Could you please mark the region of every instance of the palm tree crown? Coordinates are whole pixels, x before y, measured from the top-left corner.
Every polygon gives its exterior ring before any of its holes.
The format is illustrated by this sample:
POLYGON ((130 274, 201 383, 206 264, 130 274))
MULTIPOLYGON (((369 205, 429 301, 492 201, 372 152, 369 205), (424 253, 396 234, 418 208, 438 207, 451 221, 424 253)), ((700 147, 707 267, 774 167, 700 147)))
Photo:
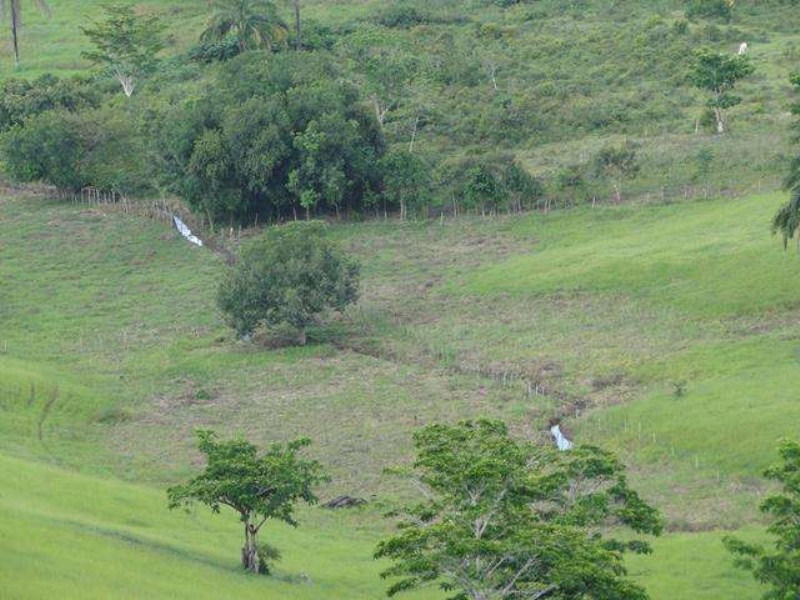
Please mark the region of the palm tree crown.
POLYGON ((241 51, 258 48, 269 48, 285 43, 287 36, 287 28, 284 22, 278 17, 276 6, 267 0, 217 0, 209 27, 201 35, 201 40, 206 41, 220 40, 231 34, 237 37, 239 45, 241 51))

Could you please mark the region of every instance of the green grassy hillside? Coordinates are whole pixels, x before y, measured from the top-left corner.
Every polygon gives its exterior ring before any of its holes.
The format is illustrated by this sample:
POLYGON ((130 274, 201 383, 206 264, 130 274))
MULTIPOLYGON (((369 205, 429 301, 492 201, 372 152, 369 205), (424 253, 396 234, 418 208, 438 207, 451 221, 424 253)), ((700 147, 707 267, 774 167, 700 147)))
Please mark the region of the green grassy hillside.
MULTIPOLYGON (((73 470, 148 482, 160 488, 195 469, 191 430, 201 425, 246 434, 257 443, 306 433, 316 441, 313 450, 335 476, 321 498, 342 492, 372 497, 376 504, 349 520, 317 509, 306 512, 302 529, 280 534, 279 545, 291 558, 281 567, 289 578, 305 570, 315 581, 341 585, 325 564, 327 549, 310 561, 294 552, 320 535, 341 538, 330 557, 349 550, 368 562, 372 542, 387 525, 378 517, 384 505, 407 492, 380 471, 407 458, 411 430, 420 424, 490 413, 507 419, 517 434, 546 440, 546 419, 565 410, 576 440, 597 442, 619 451, 630 465, 635 484, 667 514, 671 532, 709 530, 706 534, 672 533, 657 544, 658 554, 631 564, 658 599, 679 588, 699 598, 724 598, 747 579, 733 571, 719 542, 721 529, 757 528, 755 505, 765 489, 758 472, 774 459, 777 438, 794 434, 797 332, 795 296, 800 295, 800 260, 768 234, 766 222, 781 198, 775 195, 650 207, 612 207, 521 217, 401 225, 381 222, 338 226, 330 232, 363 260, 365 282, 362 302, 343 319, 312 332, 313 345, 300 349, 269 349, 235 342, 213 307, 213 288, 224 261, 211 252, 189 246, 164 224, 105 207, 92 207, 6 194, 0 208, 0 238, 2 242, 0 340, 0 445, 13 484, 1 486, 14 529, 3 528, 3 557, 42 551, 44 514, 57 521, 43 561, 55 579, 73 577, 74 562, 132 553, 124 581, 154 576, 146 565, 171 557, 157 585, 169 586, 180 570, 187 579, 234 581, 238 531, 235 519, 218 519, 183 537, 182 520, 166 511, 163 492, 78 476, 73 470), (97 532, 126 530, 128 518, 150 523, 145 544, 97 532), (228 532, 227 551, 201 531, 228 532), (43 496, 33 482, 52 477, 59 482, 43 496), (80 551, 68 550, 77 528, 82 531, 80 551), (67 472, 34 465, 30 459, 62 466, 67 472), (119 504, 129 490, 141 503, 119 504), (685 382, 682 397, 673 393, 676 382, 685 382)), ((381 588, 373 565, 358 572, 367 598, 381 588)), ((90 588, 106 596, 103 579, 90 588)), ((258 586, 246 579, 230 585, 258 586)))
MULTIPOLYGON (((731 21, 686 18, 684 1, 525 1, 505 9, 490 1, 303 0, 309 41, 332 55, 368 105, 376 93, 391 105, 383 130, 391 145, 406 147, 416 123, 415 152, 444 161, 499 154, 506 163, 513 157, 546 183, 550 199, 571 209, 506 217, 336 223, 328 232, 362 262, 362 299, 343 316, 311 331, 308 347, 289 348, 237 341, 214 306, 215 286, 226 265, 223 256, 187 244, 166 223, 124 211, 124 206, 73 204, 19 189, 0 189, 0 597, 39 598, 56 593, 68 598, 377 598, 385 588, 371 551, 390 526, 382 515, 392 503, 413 493, 383 471, 409 459, 411 432, 422 424, 488 415, 506 419, 515 435, 547 443, 550 418, 561 417, 576 442, 600 443, 625 459, 633 485, 666 514, 668 534, 654 543, 655 555, 630 559, 631 576, 644 583, 654 600, 756 598, 764 591, 733 566, 720 541, 728 531, 757 540, 764 535, 756 506, 769 489, 759 474, 775 459, 778 439, 797 436, 800 345, 800 256, 769 235, 769 219, 785 197, 775 191, 789 155, 788 74, 800 68, 800 11, 790 2, 737 1, 731 21), (342 492, 371 500, 353 513, 304 508, 298 531, 276 527, 267 533, 285 556, 272 579, 246 577, 238 569, 239 526, 234 517, 168 512, 164 489, 198 469, 192 434, 198 426, 246 436, 258 445, 306 434, 315 441, 310 452, 329 469, 333 481, 318 491, 323 501, 342 492), (701 121, 705 99, 685 77, 694 49, 705 46, 733 54, 747 40, 756 74, 736 88, 745 101, 733 110, 729 135, 711 135, 701 121), (611 206, 609 182, 592 175, 592 160, 602 148, 628 141, 635 147, 642 169, 621 187, 628 204, 611 206), (565 173, 584 176, 584 186, 561 186, 565 173), (381 80, 381 68, 401 79, 381 80)), ((0 53, 0 78, 88 73, 79 26, 99 13, 100 0, 49 0, 53 15, 46 18, 25 4, 21 70, 13 71, 10 52, 0 53)), ((138 9, 159 14, 170 26, 164 71, 133 103, 202 88, 217 68, 186 64, 185 54, 207 22, 208 3, 185 0, 148 0, 138 9)), ((231 248, 239 242, 232 231, 219 234, 231 248)), ((433 590, 409 598, 440 598, 433 590)))
MULTIPOLYGON (((239 527, 231 514, 215 517, 203 510, 189 514, 165 511, 163 492, 112 480, 85 476, 34 463, 0 456, 0 578, 4 599, 27 600, 56 594, 65 599, 145 598, 212 599, 223 597, 275 599, 374 599, 381 596, 385 584, 377 577, 382 565, 370 559, 380 525, 369 531, 363 521, 376 525, 369 513, 330 513, 319 509, 302 511, 303 525, 295 531, 285 527, 269 527, 265 536, 282 550, 283 557, 270 578, 246 576, 237 567, 239 527)), ((674 598, 676 594, 704 598, 757 598, 755 585, 742 574, 730 572, 717 534, 683 534, 656 543, 658 562, 645 558, 630 562, 631 575, 649 588, 655 598, 674 598)), ((439 600, 445 597, 434 589, 406 595, 411 600, 439 600)))
MULTIPOLYGON (((373 97, 390 107, 384 129, 392 143, 406 146, 414 133, 416 151, 423 155, 454 158, 503 151, 549 182, 563 202, 611 198, 609 182, 592 181, 592 159, 601 148, 627 140, 635 145, 641 165, 638 175, 623 186, 624 196, 660 199, 707 196, 773 189, 782 177, 788 139, 788 76, 798 69, 798 12, 791 2, 737 1, 730 21, 705 18, 686 19, 686 1, 620 2, 593 0, 566 5, 558 0, 523 2, 502 8, 487 0, 465 3, 459 0, 378 2, 308 0, 303 3, 308 42, 331 52, 370 105, 373 97), (724 53, 734 53, 741 42, 748 41, 755 74, 736 88, 744 102, 731 113, 731 133, 723 138, 710 134, 702 119, 707 97, 688 83, 694 50, 707 46, 724 53), (582 188, 559 190, 559 176, 575 168, 588 180, 582 188)), ((100 0, 52 1, 50 18, 27 6, 22 34, 22 70, 14 72, 10 53, 0 54, 0 77, 85 73, 89 66, 79 55, 88 47, 78 28, 100 15, 100 0)), ((206 3, 181 0, 138 2, 139 10, 159 14, 170 29, 164 58, 184 56, 206 25, 210 9, 206 3)), ((286 21, 292 21, 289 2, 277 3, 286 21)))
MULTIPOLYGON (((56 594, 62 598, 221 598, 378 598, 384 586, 378 576, 381 565, 370 558, 376 536, 359 532, 350 515, 315 512, 306 519, 306 526, 296 531, 284 526, 268 529, 265 536, 282 549, 282 560, 271 578, 246 577, 238 569, 238 527, 234 516, 212 517, 209 511, 188 514, 164 511, 164 493, 111 480, 79 476, 66 471, 0 456, 0 531, 0 586, 6 599, 41 598, 56 594)), ((409 598, 439 598, 438 594, 409 595, 409 598)))

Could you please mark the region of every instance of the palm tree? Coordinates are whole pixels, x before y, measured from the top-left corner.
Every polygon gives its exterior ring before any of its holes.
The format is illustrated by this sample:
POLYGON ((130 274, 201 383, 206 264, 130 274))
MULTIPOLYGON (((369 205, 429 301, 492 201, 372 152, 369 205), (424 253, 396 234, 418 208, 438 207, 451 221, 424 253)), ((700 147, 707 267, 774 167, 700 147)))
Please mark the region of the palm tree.
MULTIPOLYGON (((790 192, 790 199, 779 208, 772 221, 772 234, 780 233, 785 247, 788 245, 788 241, 796 235, 798 236, 798 243, 800 247, 800 153, 790 163, 789 173, 784 182, 784 188, 790 192)), ((795 142, 800 144, 800 102, 796 102, 790 106, 791 113, 797 118, 793 125, 796 133, 795 142)), ((792 76, 790 81, 796 92, 800 92, 800 73, 792 76)))
MULTIPOLYGON (((787 247, 789 240, 795 236, 800 229, 800 159, 795 159, 794 164, 797 169, 787 180, 787 187, 790 192, 790 199, 784 204, 779 209, 773 218, 772 225, 772 230, 773 234, 780 233, 785 247, 787 247), (792 179, 798 180, 792 183, 792 179)), ((798 244, 800 244, 800 235, 798 238, 798 244)))
POLYGON ((222 39, 231 34, 237 37, 240 50, 244 51, 256 48, 271 48, 276 45, 285 43, 287 36, 287 28, 284 22, 278 17, 276 6, 267 0, 217 0, 209 27, 201 35, 201 41, 214 41, 222 39))
MULTIPOLYGON (((0 19, 5 18, 5 14, 9 14, 15 63, 15 67, 19 68, 20 64, 18 34, 21 23, 21 4, 20 0, 0 0, 0 19)), ((50 9, 45 0, 34 0, 34 3, 41 12, 49 15, 50 9)))

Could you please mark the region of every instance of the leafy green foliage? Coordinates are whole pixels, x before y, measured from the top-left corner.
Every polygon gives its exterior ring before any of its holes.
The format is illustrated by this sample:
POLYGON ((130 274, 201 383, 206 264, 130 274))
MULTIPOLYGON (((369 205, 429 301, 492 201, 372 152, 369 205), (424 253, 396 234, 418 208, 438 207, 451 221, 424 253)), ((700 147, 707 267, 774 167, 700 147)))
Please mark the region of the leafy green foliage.
POLYGON ((218 40, 203 42, 191 49, 189 53, 190 60, 207 63, 225 61, 235 57, 241 53, 241 49, 238 38, 234 35, 228 35, 218 40))
POLYGON ((97 107, 104 98, 104 90, 89 79, 76 77, 68 78, 59 78, 52 75, 44 75, 32 80, 9 78, 0 83, 0 133, 15 125, 22 125, 25 119, 49 110, 63 109, 73 112, 97 107))
POLYGON ((328 310, 341 311, 358 298, 359 265, 324 238, 324 224, 320 222, 296 222, 267 229, 266 235, 245 248, 239 261, 229 272, 220 284, 217 301, 220 309, 227 315, 230 324, 241 335, 250 334, 260 324, 271 326, 289 324, 301 334, 301 343, 305 343, 307 327, 316 321, 319 316, 328 310))
POLYGON ((167 491, 170 508, 189 507, 195 503, 206 504, 214 513, 219 513, 222 507, 227 507, 237 512, 245 530, 245 545, 242 551, 242 561, 245 568, 256 573, 261 572, 263 558, 276 557, 274 552, 259 557, 258 532, 269 519, 281 521, 293 526, 298 526, 293 513, 297 502, 314 503, 318 501, 311 488, 326 479, 321 466, 317 461, 301 457, 299 452, 311 443, 307 438, 301 438, 284 444, 272 444, 260 455, 256 446, 244 439, 220 440, 212 430, 197 431, 199 449, 207 461, 205 470, 185 484, 171 487, 167 491))
POLYGON ((16 126, 2 137, 2 151, 6 171, 13 180, 23 182, 45 182, 62 189, 76 191, 87 185, 86 179, 77 167, 81 145, 80 140, 82 130, 80 117, 66 111, 50 111, 31 117, 24 127, 16 126))
POLYGON ((686 3, 686 16, 690 18, 716 18, 725 20, 729 20, 732 14, 732 10, 735 0, 688 0, 686 3))
POLYGON ((381 180, 377 164, 386 147, 376 121, 360 103, 357 90, 340 79, 338 70, 327 58, 303 53, 284 53, 266 62, 262 53, 250 52, 227 62, 212 87, 201 96, 163 106, 149 123, 155 154, 160 157, 159 174, 166 188, 184 198, 194 209, 205 214, 213 221, 224 220, 244 222, 295 215, 300 211, 310 213, 360 210, 366 198, 379 192, 381 180))
POLYGON ((65 191, 76 192, 85 187, 128 194, 141 191, 146 184, 145 154, 135 126, 126 114, 107 106, 77 113, 61 109, 47 111, 29 118, 21 125, 14 126, 0 138, 0 151, 4 158, 6 172, 12 180, 20 182, 44 182, 65 191))
POLYGON ((423 206, 423 198, 429 190, 428 186, 430 182, 426 165, 419 157, 408 151, 400 149, 390 152, 381 160, 380 167, 383 173, 384 185, 383 195, 388 201, 390 205, 400 206, 400 214, 401 220, 406 218, 409 208, 419 214, 420 210, 423 206))
POLYGON ((765 471, 765 477, 780 484, 780 493, 769 496, 761 503, 760 510, 771 518, 772 522, 767 529, 768 533, 775 537, 774 550, 770 551, 759 545, 747 543, 732 537, 725 538, 725 544, 729 551, 735 555, 737 566, 752 572, 754 578, 771 588, 763 596, 764 600, 791 600, 797 597, 797 591, 800 587, 800 444, 793 441, 784 441, 779 448, 781 463, 771 467, 765 471))
POLYGON ((417 457, 409 474, 425 492, 425 500, 401 510, 400 533, 380 543, 375 556, 395 560, 382 576, 397 579, 388 590, 389 596, 433 582, 453 594, 452 599, 555 598, 641 599, 648 597, 641 588, 626 579, 621 557, 623 551, 649 552, 649 545, 641 540, 622 541, 605 537, 606 527, 612 524, 628 526, 637 533, 659 534, 663 527, 657 511, 642 501, 626 482, 622 466, 611 454, 590 446, 563 453, 512 439, 502 421, 481 420, 454 425, 430 425, 413 434, 417 457))
POLYGON ((487 211, 493 214, 496 212, 499 204, 504 198, 504 191, 501 183, 494 173, 487 166, 479 165, 470 169, 466 174, 466 179, 463 190, 464 194, 464 200, 469 207, 479 210, 482 214, 487 211))
POLYGON ((206 43, 221 41, 228 37, 233 36, 237 41, 240 51, 259 49, 272 49, 285 44, 288 34, 287 26, 279 17, 275 5, 268 0, 215 0, 210 24, 201 35, 201 41, 206 43))
POLYGON ((608 178, 612 181, 617 202, 621 201, 621 181, 633 177, 640 169, 635 148, 631 143, 618 146, 608 146, 604 148, 594 157, 593 164, 595 175, 600 178, 608 178))
POLYGON ((725 111, 741 103, 742 98, 732 93, 737 82, 753 73, 755 69, 746 56, 728 55, 716 52, 707 48, 697 51, 696 56, 696 61, 691 70, 690 79, 694 86, 712 93, 707 105, 715 112, 718 133, 724 133, 726 121, 725 111))
POLYGON ((130 97, 141 79, 154 71, 157 65, 157 54, 164 46, 162 35, 165 26, 157 16, 138 15, 132 5, 108 5, 104 7, 105 17, 103 21, 95 22, 89 27, 81 27, 81 30, 94 46, 93 50, 81 53, 83 57, 103 68, 105 72, 117 80, 126 96, 130 97))

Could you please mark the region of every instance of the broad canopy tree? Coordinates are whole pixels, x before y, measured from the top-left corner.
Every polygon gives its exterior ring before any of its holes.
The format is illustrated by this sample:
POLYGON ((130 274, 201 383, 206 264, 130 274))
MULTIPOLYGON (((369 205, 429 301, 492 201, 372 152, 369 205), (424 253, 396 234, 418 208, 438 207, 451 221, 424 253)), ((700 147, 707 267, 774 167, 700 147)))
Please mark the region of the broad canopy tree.
POLYGON ((104 7, 105 20, 95 22, 89 27, 80 27, 82 31, 93 45, 95 49, 81 53, 83 57, 102 68, 117 80, 126 96, 130 97, 141 79, 154 71, 157 65, 157 55, 164 47, 163 37, 164 25, 156 15, 138 15, 132 5, 109 5, 104 7))
POLYGON ((728 55, 719 53, 709 49, 701 49, 696 54, 696 59, 690 74, 690 80, 695 87, 710 92, 711 96, 707 104, 714 112, 718 134, 722 134, 726 131, 727 117, 727 110, 741 103, 741 98, 733 93, 736 83, 754 72, 754 67, 746 56, 728 55))
POLYGON ((764 600, 796 600, 800 587, 800 444, 794 441, 785 440, 780 447, 781 462, 767 469, 764 476, 780 485, 779 492, 771 495, 762 502, 760 508, 761 512, 770 517, 772 521, 766 530, 775 538, 772 549, 765 548, 761 545, 748 543, 732 537, 726 537, 724 541, 727 548, 735 557, 736 565, 751 572, 754 578, 770 588, 763 596, 764 600))
POLYGON ((190 507, 196 503, 207 505, 215 513, 220 513, 223 507, 228 507, 238 514, 243 527, 244 541, 241 556, 243 568, 254 573, 263 572, 265 565, 259 553, 258 535, 262 528, 270 519, 284 522, 292 526, 298 526, 293 510, 298 502, 315 503, 317 499, 312 488, 327 478, 317 461, 302 457, 299 453, 311 443, 307 438, 300 438, 284 444, 273 443, 261 455, 255 445, 243 439, 220 440, 212 430, 197 431, 199 449, 206 458, 207 463, 204 471, 184 484, 168 488, 169 508, 190 507))
POLYGON ((419 157, 404 149, 396 149, 386 154, 380 163, 380 168, 384 174, 384 195, 390 202, 400 206, 400 220, 406 220, 409 208, 418 209, 421 204, 420 200, 424 195, 430 182, 426 165, 419 157))
POLYGON ((485 600, 557 598, 561 600, 639 600, 648 597, 641 588, 624 577, 623 551, 650 552, 647 542, 632 537, 623 542, 608 536, 608 525, 626 526, 637 533, 659 535, 663 525, 658 512, 643 501, 627 484, 621 464, 611 455, 595 447, 583 447, 564 453, 513 439, 502 421, 480 420, 451 425, 438 424, 422 428, 413 435, 417 456, 412 469, 403 472, 424 492, 424 500, 401 509, 400 533, 379 543, 375 556, 394 561, 381 575, 394 581, 388 591, 389 596, 426 585, 439 585, 454 600, 485 600))

